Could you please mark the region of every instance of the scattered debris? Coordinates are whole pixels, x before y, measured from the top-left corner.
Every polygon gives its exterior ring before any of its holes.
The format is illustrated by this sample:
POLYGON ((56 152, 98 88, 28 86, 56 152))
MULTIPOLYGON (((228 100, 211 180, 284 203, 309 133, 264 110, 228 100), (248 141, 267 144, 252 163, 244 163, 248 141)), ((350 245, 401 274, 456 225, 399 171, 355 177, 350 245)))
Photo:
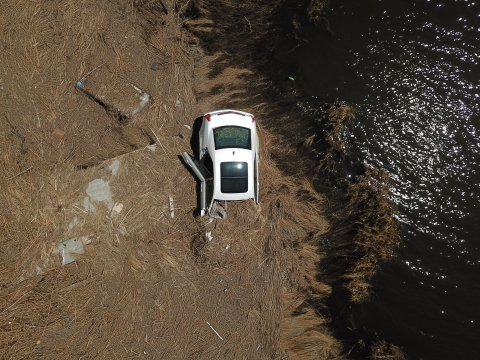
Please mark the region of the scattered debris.
POLYGON ((137 113, 148 103, 150 96, 147 92, 144 92, 139 88, 133 85, 131 86, 137 91, 138 95, 137 95, 140 99, 141 101, 138 107, 133 110, 130 116, 130 117, 135 115, 137 113))
POLYGON ((117 229, 118 230, 120 234, 125 236, 127 234, 127 230, 125 226, 123 225, 119 225, 117 229))
POLYGON ((80 239, 82 243, 84 246, 87 245, 91 244, 92 240, 92 236, 91 235, 89 236, 84 236, 80 237, 80 239))
POLYGON ((119 169, 120 165, 120 161, 119 160, 115 160, 109 165, 108 169, 111 171, 113 175, 116 175, 119 169))
POLYGON ((207 324, 214 332, 220 339, 221 340, 223 341, 224 340, 216 330, 212 327, 208 321, 206 322, 207 324))
POLYGON ((78 222, 78 220, 77 216, 75 216, 68 226, 68 229, 71 230, 73 229, 78 222))
POLYGON ((153 64, 152 62, 150 69, 154 71, 158 70, 158 65, 155 61, 153 64))
POLYGON ((57 140, 62 140, 66 133, 62 130, 58 128, 54 128, 56 129, 52 132, 52 134, 57 140))
POLYGON ((220 219, 226 219, 227 217, 226 208, 220 204, 216 201, 215 201, 210 212, 210 216, 213 218, 220 219))
POLYGON ((184 127, 190 130, 191 130, 191 127, 190 126, 185 124, 184 127))
POLYGON ((209 241, 210 241, 214 238, 211 236, 211 231, 207 232, 205 232, 204 238, 208 240, 209 241))
POLYGON ((112 211, 116 211, 114 212, 119 213, 122 211, 124 205, 121 203, 115 203, 114 207, 113 205, 112 211))
POLYGON ((40 275, 43 274, 43 270, 40 266, 36 265, 35 267, 36 271, 36 275, 40 275))

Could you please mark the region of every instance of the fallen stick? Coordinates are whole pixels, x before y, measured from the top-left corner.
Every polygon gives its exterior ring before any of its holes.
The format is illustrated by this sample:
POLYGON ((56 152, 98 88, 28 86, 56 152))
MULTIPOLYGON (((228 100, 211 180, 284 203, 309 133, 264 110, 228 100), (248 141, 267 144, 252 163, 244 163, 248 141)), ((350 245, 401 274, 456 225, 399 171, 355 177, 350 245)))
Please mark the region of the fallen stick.
POLYGON ((33 170, 33 166, 30 167, 23 171, 9 178, 5 179, 5 181, 8 181, 13 179, 31 170, 32 168, 33 170))
POLYGON ((207 324, 214 332, 222 341, 224 340, 215 329, 211 326, 209 322, 208 321, 206 322, 207 324))
POLYGON ((82 209, 75 205, 71 205, 78 210, 82 211, 84 213, 88 214, 88 212, 82 209))
POLYGON ((0 315, 4 313, 4 312, 8 310, 16 304, 26 295, 30 292, 30 290, 28 291, 21 296, 12 304, 3 310, 0 314, 0 315))
POLYGON ((118 226, 117 225, 117 229, 121 226, 125 219, 131 211, 133 208, 133 206, 132 206, 122 219, 118 226))
POLYGON ((158 143, 162 148, 165 154, 167 155, 167 153, 165 149, 161 143, 157 136, 153 130, 153 129, 150 128, 150 129, 155 137, 158 143))

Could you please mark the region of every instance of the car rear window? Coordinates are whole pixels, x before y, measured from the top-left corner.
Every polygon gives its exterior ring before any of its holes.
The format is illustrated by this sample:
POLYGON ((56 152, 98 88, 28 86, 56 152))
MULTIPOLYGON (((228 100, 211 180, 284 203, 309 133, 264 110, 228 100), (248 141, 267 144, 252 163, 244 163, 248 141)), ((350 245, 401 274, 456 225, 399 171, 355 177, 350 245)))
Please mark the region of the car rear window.
POLYGON ((220 165, 221 187, 221 193, 246 193, 248 190, 248 167, 246 162, 222 162, 220 165))
POLYGON ((229 148, 239 148, 251 150, 251 133, 250 129, 238 126, 225 126, 221 127, 218 127, 213 130, 215 145, 216 150, 220 149, 229 148))

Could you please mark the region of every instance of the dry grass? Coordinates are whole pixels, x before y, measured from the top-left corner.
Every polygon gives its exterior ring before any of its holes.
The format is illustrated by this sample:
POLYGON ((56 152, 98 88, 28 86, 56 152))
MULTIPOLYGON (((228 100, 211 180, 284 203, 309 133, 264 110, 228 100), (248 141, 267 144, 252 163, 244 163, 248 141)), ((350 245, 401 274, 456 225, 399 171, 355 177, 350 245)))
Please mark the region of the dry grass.
MULTIPOLYGON (((195 22, 183 17, 191 10, 188 2, 154 1, 92 3, 87 5, 72 1, 59 1, 47 4, 24 2, 5 6, 0 11, 5 50, 0 59, 4 72, 0 75, 5 116, 0 122, 0 135, 4 145, 1 159, 0 224, 2 235, 0 242, 0 347, 3 358, 110 358, 145 356, 149 358, 189 357, 200 358, 284 358, 286 352, 306 358, 322 354, 337 357, 341 346, 326 331, 321 318, 297 316, 294 335, 285 321, 301 303, 291 302, 288 294, 299 291, 321 297, 328 295, 329 287, 317 281, 313 274, 320 258, 313 239, 327 230, 327 224, 321 214, 323 199, 306 183, 283 177, 271 160, 267 145, 275 140, 262 130, 261 211, 251 202, 229 204, 228 220, 206 225, 192 215, 196 204, 196 184, 177 156, 188 150, 193 120, 203 111, 242 97, 241 82, 250 72, 240 68, 220 70, 216 77, 202 71, 211 59, 203 63, 197 40, 182 30, 182 26, 207 28, 211 22, 195 22), (109 108, 101 106, 75 87, 80 78, 89 83, 127 82, 147 91, 152 98, 148 106, 128 121, 120 122, 109 108), (89 234, 93 242, 76 262, 61 268, 52 250, 68 238, 89 234), (114 202, 123 203, 121 214, 115 214, 106 203, 95 203, 94 213, 83 206, 88 184, 96 178, 108 181, 114 202), (169 196, 174 198, 175 218, 170 217, 169 196), (305 350, 298 331, 308 336, 305 350), (110 168, 114 161, 121 163, 116 174, 110 168), (212 231, 213 241, 205 241, 204 232, 212 231), (222 336, 222 341, 206 322, 222 336), (221 96, 228 85, 228 96, 221 96), (158 70, 150 70, 154 62, 158 70)), ((106 90, 100 86, 96 98, 106 90)), ((247 28, 249 20, 241 19, 247 28)))
POLYGON ((374 169, 352 161, 355 157, 344 138, 345 128, 355 115, 352 107, 343 103, 335 103, 325 108, 322 114, 318 117, 315 134, 308 137, 302 143, 303 147, 319 155, 315 165, 315 170, 318 175, 318 182, 322 183, 322 178, 327 179, 327 183, 337 183, 342 193, 337 192, 332 199, 331 214, 332 227, 328 237, 330 245, 329 255, 331 264, 337 263, 336 276, 340 275, 343 279, 344 285, 351 294, 350 300, 357 304, 368 300, 372 289, 370 281, 380 265, 392 257, 400 242, 398 221, 394 217, 396 209, 391 194, 391 179, 383 170, 374 169), (360 173, 357 177, 347 173, 345 163, 360 173))
POLYGON ((314 23, 318 23, 323 15, 323 14, 325 10, 329 5, 329 0, 310 0, 309 5, 308 3, 307 13, 309 21, 314 23))
POLYGON ((349 280, 347 287, 352 295, 352 301, 359 303, 368 299, 370 291, 369 281, 377 271, 380 265, 392 257, 400 242, 398 221, 394 218, 395 207, 390 192, 390 179, 386 173, 378 169, 367 168, 365 174, 359 177, 357 181, 350 184, 347 188, 347 200, 348 218, 356 220, 357 227, 353 242, 357 246, 356 253, 352 255, 353 260, 349 272, 345 277, 349 280))
MULTIPOLYGON (((337 341, 332 338, 325 326, 325 321, 317 316, 303 316, 296 313, 306 306, 305 300, 315 298, 320 300, 326 298, 330 292, 330 287, 316 280, 317 267, 321 258, 314 240, 327 231, 328 225, 323 215, 324 199, 314 190, 309 182, 284 176, 279 172, 271 158, 271 152, 278 144, 278 139, 259 128, 261 144, 261 191, 260 195, 262 212, 255 219, 263 224, 261 232, 255 233, 255 237, 260 237, 264 243, 261 248, 262 259, 261 264, 265 264, 274 271, 270 286, 283 288, 280 298, 269 299, 270 307, 269 314, 276 314, 277 327, 280 323, 280 333, 273 331, 272 324, 265 324, 269 329, 270 342, 278 341, 283 350, 290 356, 296 358, 336 358, 341 350, 337 341), (294 299, 290 294, 298 294, 294 299)), ((198 74, 205 73, 209 81, 200 81, 197 87, 197 94, 201 94, 198 106, 203 109, 206 101, 211 108, 231 107, 243 99, 226 93, 219 96, 212 94, 205 96, 211 87, 227 86, 235 88, 245 88, 242 78, 237 75, 251 75, 246 70, 226 67, 219 72, 215 66, 210 72, 200 67, 198 74)), ((209 242, 200 234, 192 239, 192 247, 202 266, 222 266, 226 263, 225 250, 231 241, 224 242, 212 253, 209 249, 209 242)), ((228 215, 243 218, 244 210, 239 212, 229 204, 228 215)), ((209 61, 222 62, 223 58, 216 55, 209 61)), ((242 107, 248 111, 256 112, 263 121, 261 113, 256 110, 242 107)))
MULTIPOLYGON (((3 358, 42 358, 75 357, 110 358, 145 356, 151 358, 187 357, 202 358, 340 358, 341 346, 329 333, 326 320, 318 313, 332 289, 318 278, 318 270, 327 255, 317 241, 331 229, 324 213, 327 200, 316 191, 310 181, 283 175, 273 160, 288 159, 285 164, 298 171, 299 161, 296 147, 289 146, 285 152, 284 140, 265 131, 262 125, 274 120, 287 133, 291 115, 267 97, 270 84, 257 71, 267 64, 264 36, 275 36, 274 22, 270 17, 281 5, 267 1, 246 3, 199 1, 112 1, 85 5, 69 0, 45 4, 23 1, 0 8, 4 50, 0 57, 3 112, 0 121, 0 137, 2 142, 0 208, 0 346, 3 358), (228 204, 228 220, 205 224, 192 215, 197 201, 195 183, 177 155, 189 150, 193 120, 208 109, 231 106, 254 112, 259 120, 261 139, 261 209, 250 202, 228 204), (121 122, 74 86, 82 78, 131 83, 149 92, 151 103, 129 121, 121 122), (125 206, 116 216, 106 204, 99 203, 94 214, 81 207, 89 181, 100 178, 108 181, 114 200, 125 206), (90 233, 94 239, 78 262, 61 268, 51 252, 62 240, 90 233), (205 57, 194 37, 184 27, 207 41, 205 57), (236 43, 218 35, 240 30, 236 43), (117 175, 108 169, 114 159, 121 163, 117 175), (170 217, 168 197, 174 197, 175 218, 170 217), (231 11, 232 16, 220 16, 222 9, 231 11), (211 242, 205 236, 205 231, 213 232, 211 242), (253 56, 233 56, 247 52, 253 56), (207 322, 222 336, 221 340, 207 322), (262 51, 252 51, 261 44, 262 51), (156 142, 156 149, 146 146, 156 142)), ((367 225, 353 241, 363 254, 371 254, 373 262, 361 262, 368 257, 360 255, 346 276, 353 289, 368 288, 368 278, 358 274, 372 274, 377 260, 389 257, 388 238, 383 249, 371 249, 382 230, 390 227, 387 216, 378 228, 374 215, 375 203, 385 197, 381 179, 373 192, 367 175, 346 193, 350 219, 361 214, 367 225)), ((342 132, 343 120, 352 115, 351 108, 339 106, 327 111, 332 139, 342 132)), ((311 1, 308 15, 315 20, 323 9, 323 2, 311 1)), ((312 136, 304 146, 319 146, 319 140, 312 136)), ((335 141, 329 142, 332 152, 344 149, 335 141)), ((300 142, 304 133, 288 140, 300 142)))
POLYGON ((392 344, 386 342, 381 340, 373 344, 371 348, 369 359, 376 360, 406 360, 407 357, 400 348, 392 344))

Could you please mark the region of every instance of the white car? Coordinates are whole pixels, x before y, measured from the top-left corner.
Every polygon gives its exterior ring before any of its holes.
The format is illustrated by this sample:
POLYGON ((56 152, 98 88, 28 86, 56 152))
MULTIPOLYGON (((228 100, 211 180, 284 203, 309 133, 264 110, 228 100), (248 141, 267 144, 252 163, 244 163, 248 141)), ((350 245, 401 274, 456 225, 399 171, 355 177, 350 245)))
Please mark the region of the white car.
POLYGON ((252 199, 258 204, 259 183, 258 178, 259 144, 255 119, 252 114, 236 110, 226 109, 209 112, 204 114, 199 134, 199 160, 186 153, 183 154, 184 159, 201 181, 201 192, 200 203, 202 216, 207 213, 211 216, 215 216, 212 211, 215 201, 234 201, 252 199))

